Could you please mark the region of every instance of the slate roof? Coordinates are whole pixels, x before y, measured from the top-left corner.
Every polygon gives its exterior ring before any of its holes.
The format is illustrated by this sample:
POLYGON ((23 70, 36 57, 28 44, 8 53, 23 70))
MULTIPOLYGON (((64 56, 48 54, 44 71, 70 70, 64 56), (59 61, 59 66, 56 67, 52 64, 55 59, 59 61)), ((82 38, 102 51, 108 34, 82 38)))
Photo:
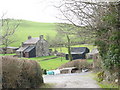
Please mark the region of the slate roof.
POLYGON ((35 38, 28 39, 28 40, 23 43, 25 44, 35 44, 39 41, 39 37, 35 38))
POLYGON ((21 52, 28 48, 30 46, 23 46, 25 47, 21 47, 16 51, 21 51, 21 52))
POLYGON ((44 39, 40 40, 39 37, 35 37, 37 38, 32 38, 25 41, 23 44, 36 44, 39 40, 45 42, 43 41, 47 41, 44 39))
POLYGON ((29 52, 36 47, 34 46, 30 46, 23 52, 29 52))

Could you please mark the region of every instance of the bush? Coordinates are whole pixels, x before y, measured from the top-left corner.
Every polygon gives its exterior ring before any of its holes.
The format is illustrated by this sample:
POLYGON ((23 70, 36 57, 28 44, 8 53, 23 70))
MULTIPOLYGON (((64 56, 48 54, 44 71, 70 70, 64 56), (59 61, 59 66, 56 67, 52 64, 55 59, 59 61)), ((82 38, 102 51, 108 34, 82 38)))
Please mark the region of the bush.
POLYGON ((88 63, 85 59, 83 60, 74 60, 64 64, 63 65, 59 67, 59 69, 64 68, 71 67, 75 67, 79 69, 79 70, 87 68, 88 69, 92 69, 92 63, 88 63))
POLYGON ((36 61, 28 60, 24 60, 16 58, 10 57, 2 57, 2 75, 3 73, 2 82, 2 87, 5 88, 39 88, 40 86, 43 82, 42 71, 39 65, 36 61))

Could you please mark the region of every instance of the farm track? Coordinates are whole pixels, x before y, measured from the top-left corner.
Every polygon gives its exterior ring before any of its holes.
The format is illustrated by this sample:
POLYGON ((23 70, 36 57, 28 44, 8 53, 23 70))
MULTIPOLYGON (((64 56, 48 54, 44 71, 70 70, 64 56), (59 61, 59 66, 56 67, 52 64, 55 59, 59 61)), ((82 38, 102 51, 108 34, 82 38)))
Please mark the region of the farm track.
MULTIPOLYGON (((92 74, 92 72, 86 72, 84 73, 79 73, 67 74, 53 75, 45 75, 43 76, 44 80, 45 83, 49 83, 53 84, 53 87, 51 88, 101 88, 98 86, 96 81, 93 79, 94 77, 92 74)), ((93 89, 89 89, 91 90, 93 89)), ((102 89, 98 89, 100 90, 102 89)))
POLYGON ((50 58, 41 60, 38 61, 45 61, 58 58, 60 57, 54 57, 50 58))

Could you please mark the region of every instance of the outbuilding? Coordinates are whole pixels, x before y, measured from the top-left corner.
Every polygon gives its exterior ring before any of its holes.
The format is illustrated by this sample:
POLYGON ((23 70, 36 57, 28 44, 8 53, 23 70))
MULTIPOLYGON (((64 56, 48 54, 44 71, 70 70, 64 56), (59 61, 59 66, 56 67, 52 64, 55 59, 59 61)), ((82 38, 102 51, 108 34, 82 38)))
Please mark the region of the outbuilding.
MULTIPOLYGON (((71 50, 72 60, 81 59, 86 59, 86 53, 89 53, 90 50, 86 47, 72 47, 71 50)), ((69 56, 70 55, 66 54, 66 60, 69 60, 69 56)))
POLYGON ((35 57, 36 57, 36 50, 35 46, 29 46, 24 52, 24 57, 28 58, 35 57))

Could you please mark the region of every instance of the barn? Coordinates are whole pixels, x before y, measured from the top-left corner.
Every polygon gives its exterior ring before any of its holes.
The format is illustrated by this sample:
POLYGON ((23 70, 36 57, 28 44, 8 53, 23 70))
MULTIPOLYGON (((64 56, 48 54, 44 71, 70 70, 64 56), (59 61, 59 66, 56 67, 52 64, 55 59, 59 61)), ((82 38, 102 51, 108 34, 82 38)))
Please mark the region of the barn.
MULTIPOLYGON (((86 59, 86 53, 89 53, 90 50, 86 47, 72 47, 71 50, 72 59, 74 60, 77 59, 86 59)), ((69 60, 69 56, 70 55, 66 54, 66 60, 69 60)))

